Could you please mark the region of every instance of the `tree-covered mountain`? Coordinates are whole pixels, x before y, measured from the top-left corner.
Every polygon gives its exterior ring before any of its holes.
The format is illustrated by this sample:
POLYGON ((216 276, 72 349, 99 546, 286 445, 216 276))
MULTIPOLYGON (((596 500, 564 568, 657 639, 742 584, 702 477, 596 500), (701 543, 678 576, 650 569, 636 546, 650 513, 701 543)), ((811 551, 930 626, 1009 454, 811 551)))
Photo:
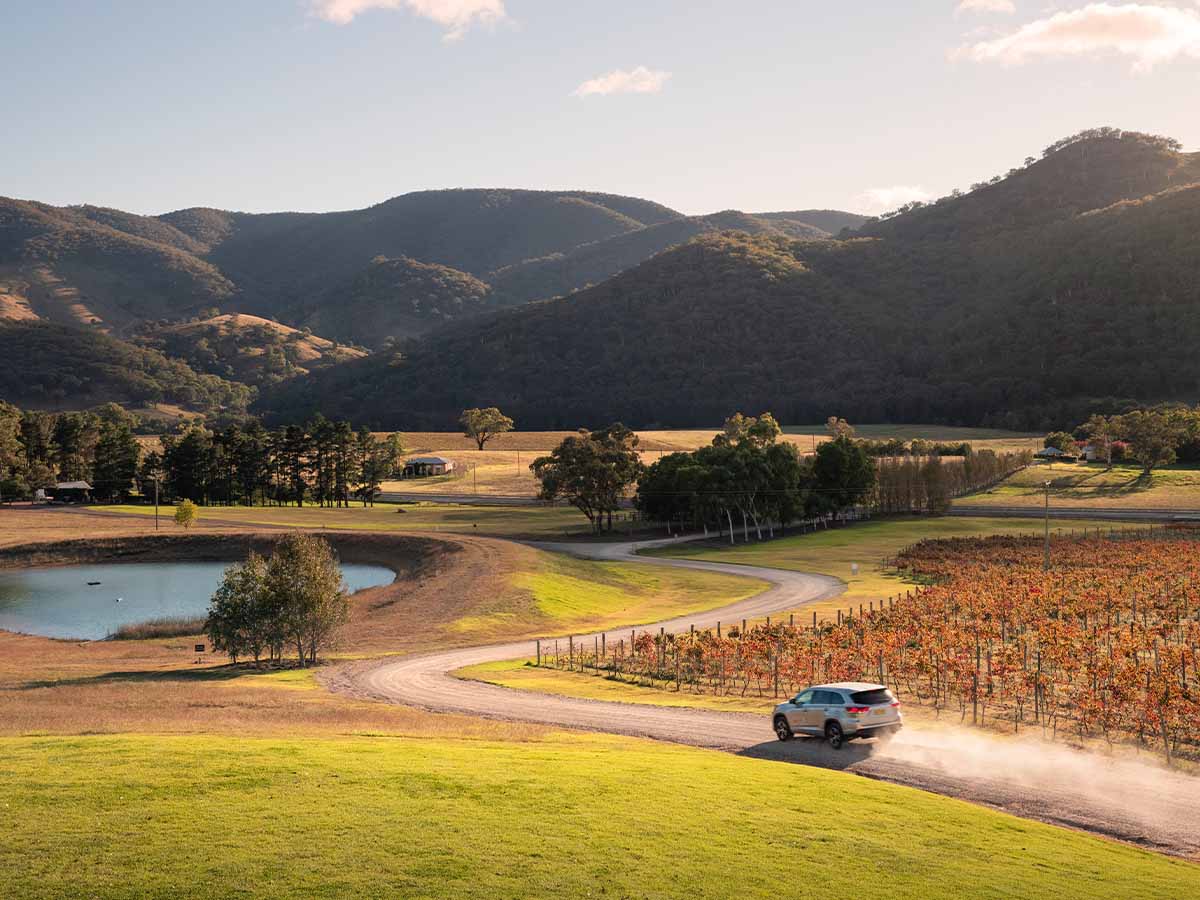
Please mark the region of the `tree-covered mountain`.
POLYGON ((234 414, 243 413, 253 394, 253 388, 212 375, 198 373, 184 362, 168 358, 156 350, 139 347, 95 329, 41 321, 0 321, 0 398, 21 407, 37 409, 83 409, 113 401, 137 408, 165 404, 195 411, 234 414))
POLYGON ((67 324, 103 326, 120 331, 147 319, 184 317, 231 301, 236 288, 214 265, 183 248, 189 236, 158 220, 94 208, 58 208, 35 203, 0 198, 0 292, 10 298, 3 308, 20 308, 22 318, 39 318, 67 324))
MULTIPOLYGON (((497 306, 551 298, 598 282, 701 233, 730 228, 824 238, 827 232, 786 212, 774 223, 733 212, 690 218, 651 201, 590 191, 479 190, 422 191, 400 196, 366 209, 322 214, 298 213, 249 214, 198 207, 150 217, 97 206, 58 207, 0 197, 0 319, 42 320, 95 327, 120 336, 146 332, 146 325, 178 325, 219 315, 252 314, 294 328, 309 327, 330 338, 377 348, 497 306)), ((813 210, 813 217, 831 225, 860 217, 813 210)))
POLYGON ((769 409, 785 421, 814 421, 832 412, 867 421, 915 421, 1039 428, 1134 401, 1196 400, 1200 378, 1200 160, 1162 138, 1101 130, 1061 142, 1002 179, 978 185, 970 192, 862 225, 861 233, 844 240, 796 241, 770 232, 704 234, 576 295, 454 323, 407 349, 338 366, 263 398, 261 409, 289 418, 323 410, 374 423, 415 428, 449 427, 464 406, 499 405, 526 427, 560 428, 620 419, 630 424, 687 425, 720 420, 730 409, 769 409))

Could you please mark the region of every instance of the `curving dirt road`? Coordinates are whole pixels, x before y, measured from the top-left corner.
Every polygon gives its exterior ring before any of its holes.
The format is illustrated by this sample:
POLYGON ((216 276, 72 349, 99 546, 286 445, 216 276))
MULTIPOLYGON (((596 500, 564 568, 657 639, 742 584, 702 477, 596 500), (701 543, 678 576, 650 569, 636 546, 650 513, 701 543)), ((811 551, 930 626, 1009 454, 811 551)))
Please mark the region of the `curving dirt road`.
MULTIPOLYGON (((975 730, 909 727, 887 746, 854 742, 839 752, 816 740, 776 741, 766 716, 591 700, 519 691, 453 677, 450 673, 469 665, 534 656, 536 643, 528 640, 396 659, 373 660, 340 667, 324 679, 329 688, 356 696, 448 712, 565 726, 663 740, 775 760, 840 769, 995 807, 1021 816, 1093 832, 1179 856, 1200 860, 1200 780, 1134 761, 1110 759, 1032 740, 1004 740, 975 730)), ((637 627, 675 632, 772 614, 841 593, 845 585, 831 577, 749 566, 635 556, 636 549, 671 542, 657 541, 638 544, 539 544, 540 548, 600 559, 698 569, 759 578, 775 585, 770 590, 728 607, 637 627)), ((592 634, 577 638, 590 646, 592 634)))

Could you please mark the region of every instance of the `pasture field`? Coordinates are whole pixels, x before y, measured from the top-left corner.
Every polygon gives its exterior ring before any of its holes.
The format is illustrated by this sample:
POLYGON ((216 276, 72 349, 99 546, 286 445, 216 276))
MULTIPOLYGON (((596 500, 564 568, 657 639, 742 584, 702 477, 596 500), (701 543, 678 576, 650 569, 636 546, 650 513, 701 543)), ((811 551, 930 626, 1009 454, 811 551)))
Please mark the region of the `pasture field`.
POLYGON ((1053 896, 1101 898, 1189 898, 1200 892, 1200 866, 937 796, 842 773, 616 737, 547 733, 522 744, 490 740, 404 739, 364 736, 263 741, 237 737, 99 736, 0 739, 0 789, 7 828, 0 855, 6 895, 26 897, 177 897, 181 884, 196 898, 270 894, 276 897, 407 896, 440 897, 615 896, 780 897, 781 881, 850 896, 876 880, 894 898, 1053 896))
MULTIPOLYGON (((415 493, 469 495, 535 495, 539 486, 527 468, 535 457, 549 453, 562 439, 574 432, 512 432, 500 435, 491 440, 484 451, 478 451, 474 442, 457 432, 400 432, 408 455, 438 454, 454 460, 457 469, 451 475, 384 483, 384 491, 415 493)), ((907 440, 915 438, 942 441, 969 441, 977 449, 1009 450, 1040 449, 1042 437, 1000 430, 921 425, 856 425, 857 436, 871 439, 900 438, 907 440)), ((719 429, 638 430, 642 461, 648 465, 670 452, 692 450, 710 444, 719 429)), ((785 427, 783 439, 792 442, 804 453, 810 453, 828 437, 825 425, 785 427)))
MULTIPOLYGON (((464 534, 554 540, 567 536, 590 534, 590 527, 585 517, 574 508, 567 506, 495 506, 428 503, 412 504, 376 504, 373 508, 357 505, 339 509, 314 507, 263 507, 213 506, 200 508, 198 524, 221 527, 250 528, 259 527, 398 532, 464 534)), ((89 508, 100 516, 118 514, 153 518, 154 507, 143 505, 115 505, 89 508)), ((160 511, 162 527, 168 530, 177 530, 172 520, 173 506, 163 505, 160 511)))
POLYGON ((964 504, 1040 508, 1045 501, 1044 482, 1050 481, 1050 504, 1059 507, 1089 507, 1123 509, 1200 509, 1200 468, 1179 466, 1155 470, 1146 476, 1138 465, 1120 465, 1108 470, 1101 464, 1057 463, 1037 463, 1016 473, 989 491, 963 497, 958 501, 964 504))

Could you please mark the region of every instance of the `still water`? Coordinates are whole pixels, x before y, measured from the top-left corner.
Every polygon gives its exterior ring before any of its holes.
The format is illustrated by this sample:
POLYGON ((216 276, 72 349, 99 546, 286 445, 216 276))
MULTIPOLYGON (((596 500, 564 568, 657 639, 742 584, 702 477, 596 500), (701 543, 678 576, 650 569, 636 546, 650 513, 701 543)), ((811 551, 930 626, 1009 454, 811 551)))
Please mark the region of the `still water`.
MULTIPOLYGON (((73 566, 53 568, 0 571, 0 629, 57 638, 102 640, 121 626, 163 618, 202 618, 228 564, 213 562, 182 563, 135 563, 73 566)), ((383 566, 341 565, 345 586, 351 591, 392 583, 396 574, 383 566)))

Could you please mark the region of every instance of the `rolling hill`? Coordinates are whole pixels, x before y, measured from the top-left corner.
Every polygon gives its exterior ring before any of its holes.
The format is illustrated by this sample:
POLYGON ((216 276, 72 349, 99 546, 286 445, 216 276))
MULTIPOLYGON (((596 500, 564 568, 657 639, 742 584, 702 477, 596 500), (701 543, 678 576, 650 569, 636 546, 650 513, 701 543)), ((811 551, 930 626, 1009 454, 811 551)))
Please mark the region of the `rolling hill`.
POLYGON ((706 233, 571 297, 456 322, 400 354, 383 354, 342 365, 263 397, 259 408, 284 418, 323 409, 381 425, 448 428, 463 406, 498 404, 527 428, 562 428, 621 419, 632 425, 713 423, 733 410, 770 410, 786 421, 814 421, 834 413, 865 421, 911 421, 1035 428, 1075 421, 1089 411, 1136 401, 1193 400, 1200 388, 1200 199, 1200 157, 1152 136, 1099 130, 1061 143, 1005 178, 864 227, 849 240, 796 241, 769 231, 706 233))
POLYGON ((160 351, 166 356, 184 361, 196 371, 255 386, 272 384, 332 365, 366 356, 365 351, 336 343, 306 330, 302 331, 267 319, 244 314, 225 314, 179 324, 149 324, 139 331, 134 340, 140 346, 160 351))

